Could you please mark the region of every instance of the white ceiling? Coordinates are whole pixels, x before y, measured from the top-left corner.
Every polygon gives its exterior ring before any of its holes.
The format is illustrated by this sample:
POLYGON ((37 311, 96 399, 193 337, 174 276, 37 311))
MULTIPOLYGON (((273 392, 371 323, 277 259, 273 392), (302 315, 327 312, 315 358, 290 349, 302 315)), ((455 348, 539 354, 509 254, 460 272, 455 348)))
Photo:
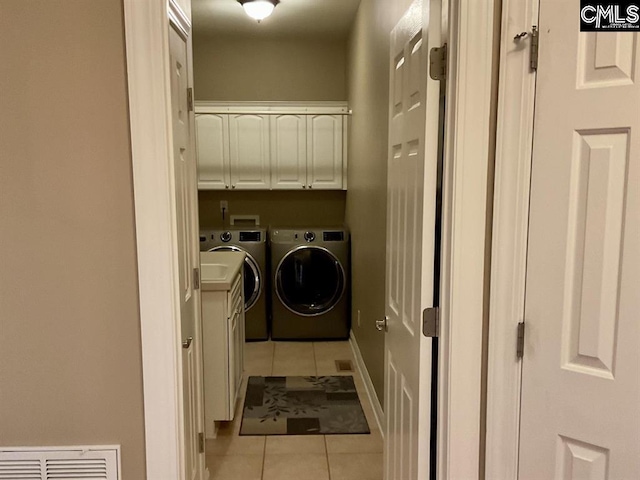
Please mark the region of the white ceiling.
POLYGON ((272 37, 323 37, 346 38, 356 14, 360 0, 281 0, 271 16, 259 23, 247 16, 237 0, 192 0, 192 15, 195 34, 249 36, 272 37))

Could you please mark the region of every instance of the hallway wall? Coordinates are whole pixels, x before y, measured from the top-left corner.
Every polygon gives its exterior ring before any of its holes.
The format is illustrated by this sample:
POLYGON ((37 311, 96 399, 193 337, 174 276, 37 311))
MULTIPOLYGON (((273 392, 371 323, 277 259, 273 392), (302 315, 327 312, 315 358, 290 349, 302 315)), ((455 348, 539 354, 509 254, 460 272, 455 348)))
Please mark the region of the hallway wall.
POLYGON ((386 248, 386 199, 389 78, 389 36, 392 29, 410 5, 412 0, 362 0, 348 43, 348 100, 353 112, 351 121, 349 145, 349 190, 347 196, 346 221, 352 232, 352 240, 358 247, 352 251, 352 270, 353 280, 352 305, 353 331, 380 401, 383 402, 384 377, 384 335, 375 329, 375 321, 385 315, 385 271, 384 256, 386 248), (357 325, 357 313, 360 309, 361 325, 357 325))
POLYGON ((0 43, 2 50, 0 77, 0 248, 0 446, 45 446, 121 444, 123 479, 145 479, 145 454, 141 353, 134 219, 122 0, 0 0, 0 43))

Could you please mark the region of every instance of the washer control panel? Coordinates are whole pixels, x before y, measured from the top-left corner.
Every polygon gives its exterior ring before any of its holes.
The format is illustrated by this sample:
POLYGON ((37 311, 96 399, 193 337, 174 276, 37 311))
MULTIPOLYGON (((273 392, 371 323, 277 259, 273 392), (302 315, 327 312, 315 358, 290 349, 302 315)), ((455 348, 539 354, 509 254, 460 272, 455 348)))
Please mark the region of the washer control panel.
POLYGON ((224 242, 228 242, 230 241, 232 237, 231 232, 227 231, 225 231, 220 235, 220 239, 224 242))
POLYGON ((311 231, 308 231, 304 233, 304 240, 310 243, 314 241, 316 237, 315 233, 311 231))

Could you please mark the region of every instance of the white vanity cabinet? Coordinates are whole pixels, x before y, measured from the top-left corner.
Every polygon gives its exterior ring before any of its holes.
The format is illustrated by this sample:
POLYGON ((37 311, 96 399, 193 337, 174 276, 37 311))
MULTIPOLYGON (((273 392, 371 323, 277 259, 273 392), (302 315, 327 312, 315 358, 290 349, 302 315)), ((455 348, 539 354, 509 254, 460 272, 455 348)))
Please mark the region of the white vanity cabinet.
POLYGON ((327 102, 313 102, 308 104, 288 103, 233 104, 226 103, 196 102, 197 141, 199 189, 301 190, 306 189, 346 190, 348 109, 345 103, 327 102))
POLYGON ((215 434, 215 421, 232 421, 242 382, 244 360, 243 356, 245 333, 243 274, 244 254, 236 252, 202 252, 201 257, 202 279, 202 312, 205 414, 205 433, 207 438, 213 438, 215 434), (215 260, 216 255, 239 256, 233 259, 233 266, 229 267, 232 276, 217 283, 206 284, 203 254, 215 260))

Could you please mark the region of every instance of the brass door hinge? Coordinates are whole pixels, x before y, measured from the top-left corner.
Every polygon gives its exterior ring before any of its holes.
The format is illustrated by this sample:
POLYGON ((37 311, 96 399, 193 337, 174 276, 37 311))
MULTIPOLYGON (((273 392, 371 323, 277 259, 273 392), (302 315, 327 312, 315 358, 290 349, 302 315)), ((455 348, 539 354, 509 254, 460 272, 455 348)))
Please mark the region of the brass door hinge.
POLYGON ((204 432, 203 434, 202 432, 198 434, 198 439, 199 453, 204 453, 205 451, 205 443, 204 432))
POLYGON ((518 324, 517 331, 517 346, 516 350, 517 358, 521 359, 524 355, 524 351, 525 329, 525 324, 526 323, 522 322, 518 324))
POLYGON ((193 287, 196 291, 200 289, 200 269, 196 267, 196 268, 193 269, 193 287))
POLYGON ((439 337, 440 327, 440 318, 439 307, 433 307, 427 308, 423 311, 423 335, 430 338, 434 338, 439 337))
POLYGON ((188 107, 188 111, 192 111, 194 110, 194 106, 193 89, 194 88, 191 87, 187 88, 187 97, 188 107))
POLYGON ((429 57, 430 61, 429 75, 434 80, 445 81, 447 77, 447 44, 444 44, 440 47, 431 48, 429 57))

